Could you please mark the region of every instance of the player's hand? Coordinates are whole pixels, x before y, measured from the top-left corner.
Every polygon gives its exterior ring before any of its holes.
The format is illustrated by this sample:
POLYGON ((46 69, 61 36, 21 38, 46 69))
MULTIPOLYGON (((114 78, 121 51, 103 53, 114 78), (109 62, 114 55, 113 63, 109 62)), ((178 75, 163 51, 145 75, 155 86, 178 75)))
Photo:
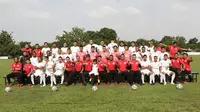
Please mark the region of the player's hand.
POLYGON ((108 73, 111 71, 107 70, 107 74, 108 73))
POLYGON ((118 73, 121 73, 120 69, 119 71, 118 69, 118 73))

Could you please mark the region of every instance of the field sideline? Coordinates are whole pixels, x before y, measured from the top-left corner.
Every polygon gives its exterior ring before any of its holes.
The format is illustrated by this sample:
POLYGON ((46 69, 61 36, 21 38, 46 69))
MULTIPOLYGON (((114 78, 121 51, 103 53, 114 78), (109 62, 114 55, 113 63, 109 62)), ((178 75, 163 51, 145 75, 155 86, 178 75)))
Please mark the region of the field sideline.
MULTIPOLYGON (((70 112, 123 112, 148 112, 152 111, 157 112, 200 112, 200 74, 198 77, 198 82, 185 85, 183 90, 177 90, 174 86, 169 84, 165 86, 158 84, 152 86, 147 84, 143 86, 139 86, 139 89, 133 92, 128 85, 116 86, 112 84, 111 86, 106 86, 100 85, 98 88, 100 89, 96 92, 93 92, 90 85, 85 86, 87 87, 77 85, 73 87, 58 86, 58 92, 52 92, 49 85, 44 88, 39 87, 39 85, 32 88, 28 88, 27 86, 21 88, 15 87, 17 86, 12 87, 12 92, 8 93, 4 92, 4 81, 3 76, 10 72, 10 65, 13 60, 0 60, 0 89, 1 87, 0 96, 0 112, 25 112, 29 111, 38 112, 61 112, 65 111, 70 112)), ((200 72, 200 56, 193 56, 193 60, 192 65, 193 71, 200 72)))

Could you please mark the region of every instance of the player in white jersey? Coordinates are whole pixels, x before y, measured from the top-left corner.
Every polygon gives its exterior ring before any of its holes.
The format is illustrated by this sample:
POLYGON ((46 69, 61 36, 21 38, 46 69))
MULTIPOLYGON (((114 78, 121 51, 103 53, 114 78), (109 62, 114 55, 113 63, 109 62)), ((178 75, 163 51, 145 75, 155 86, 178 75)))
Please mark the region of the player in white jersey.
POLYGON ((91 85, 93 85, 97 82, 100 83, 98 81, 100 80, 99 75, 98 69, 97 60, 95 59, 94 58, 92 66, 92 70, 93 71, 89 72, 89 74, 92 78, 91 83, 91 85))
POLYGON ((163 47, 161 49, 161 52, 159 56, 159 60, 164 60, 164 56, 166 53, 169 57, 169 53, 165 51, 167 50, 163 47))
MULTIPOLYGON (((43 82, 43 86, 42 87, 46 86, 46 76, 45 78, 44 68, 45 66, 41 57, 38 57, 38 62, 35 66, 35 73, 33 75, 37 77, 39 76, 40 78, 40 84, 42 84, 43 82)), ((31 78, 32 84, 36 84, 34 82, 34 78, 31 78)))
POLYGON ((92 52, 91 51, 91 47, 94 46, 96 50, 97 47, 98 49, 98 45, 93 43, 93 40, 90 40, 88 45, 85 46, 87 50, 88 53, 92 52))
POLYGON ((154 56, 153 58, 154 58, 152 62, 151 63, 151 67, 152 75, 150 77, 150 84, 155 84, 155 78, 156 74, 158 76, 160 76, 160 72, 159 67, 160 69, 160 63, 158 59, 158 56, 154 56))
POLYGON ((118 46, 117 43, 116 44, 114 40, 111 40, 111 44, 110 42, 108 45, 109 52, 113 52, 114 51, 113 47, 114 49, 114 46, 118 46))
POLYGON ((57 56, 56 55, 58 52, 58 48, 57 48, 55 43, 53 43, 51 50, 53 56, 57 56))
POLYGON ((148 50, 148 47, 145 43, 144 41, 140 47, 141 52, 142 50, 142 48, 145 47, 145 52, 149 51, 148 50))
POLYGON ((61 47, 62 54, 66 54, 67 52, 68 46, 67 48, 67 43, 64 43, 62 49, 61 47))
POLYGON ((47 51, 50 51, 50 47, 49 49, 48 44, 46 41, 44 44, 44 48, 43 46, 42 51, 43 56, 47 56, 47 51))
POLYGON ((136 42, 132 41, 131 46, 130 45, 129 49, 133 54, 136 50, 136 48, 135 43, 136 42))
MULTIPOLYGON (((144 81, 144 76, 146 75, 151 76, 152 74, 151 70, 150 72, 150 67, 151 67, 150 63, 147 59, 147 56, 145 55, 144 54, 143 59, 140 63, 142 68, 141 69, 141 74, 142 84, 146 83, 144 81)), ((150 76, 150 78, 151 78, 151 77, 150 76)))
POLYGON ((150 61, 151 57, 149 56, 151 56, 149 52, 145 50, 147 49, 144 47, 142 47, 142 52, 141 50, 140 54, 142 58, 145 54, 147 57, 147 61, 150 61))
POLYGON ((36 53, 34 52, 33 51, 32 57, 30 59, 32 65, 35 66, 38 62, 38 57, 36 57, 36 53))
POLYGON ((125 50, 124 46, 124 42, 122 41, 121 41, 119 46, 118 49, 119 53, 122 54, 125 50))
MULTIPOLYGON (((79 47, 77 45, 77 41, 74 41, 73 46, 70 47, 72 48, 70 48, 72 52, 73 55, 76 55, 76 51, 77 53, 79 51, 79 47)), ((71 59, 71 58, 70 57, 70 59, 71 59)))
POLYGON ((168 74, 166 75, 171 76, 171 84, 173 84, 174 86, 175 73, 169 70, 170 65, 171 67, 171 62, 169 58, 168 60, 168 56, 166 53, 164 56, 164 60, 161 60, 160 63, 160 70, 161 80, 161 84, 164 80, 164 85, 168 84, 166 83, 166 79, 165 75, 168 74))
POLYGON ((62 50, 60 49, 58 49, 58 52, 55 57, 55 61, 53 62, 57 62, 60 56, 61 58, 62 56, 63 61, 65 58, 63 57, 62 50))
MULTIPOLYGON (((159 59, 160 53, 162 52, 158 51, 157 50, 155 46, 154 48, 154 52, 152 52, 150 53, 151 57, 150 61, 151 59, 152 63, 154 61, 154 57, 157 56, 158 59, 159 59)), ((159 60, 158 60, 158 61, 159 61, 159 60)))
POLYGON ((65 67, 62 57, 59 57, 57 63, 55 65, 55 74, 54 72, 55 76, 61 76, 61 84, 63 84, 64 80, 64 69, 65 67))
POLYGON ((148 50, 151 54, 152 53, 154 52, 155 46, 154 46, 152 41, 150 41, 149 44, 148 50))
POLYGON ((44 61, 45 67, 45 75, 46 73, 47 77, 50 77, 51 86, 50 84, 51 88, 52 87, 54 82, 54 84, 56 84, 56 80, 54 74, 54 69, 55 65, 53 61, 49 60, 48 56, 47 58, 46 56, 44 60, 46 61, 44 61))
POLYGON ((66 62, 66 58, 69 57, 70 59, 70 61, 74 61, 75 59, 75 55, 73 55, 71 49, 68 49, 67 52, 68 53, 63 55, 64 62, 66 62))
POLYGON ((139 47, 136 46, 135 51, 136 52, 132 53, 136 55, 136 60, 141 61, 142 59, 141 55, 140 54, 139 47))

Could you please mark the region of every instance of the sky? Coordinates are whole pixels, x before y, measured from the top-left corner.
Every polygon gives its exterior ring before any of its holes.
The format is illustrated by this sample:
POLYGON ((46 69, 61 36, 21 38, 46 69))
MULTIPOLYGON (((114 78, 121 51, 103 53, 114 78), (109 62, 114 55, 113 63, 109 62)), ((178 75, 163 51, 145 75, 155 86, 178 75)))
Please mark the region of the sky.
POLYGON ((164 35, 175 36, 183 36, 189 39, 195 37, 200 38, 200 0, 0 0, 0 30, 7 30, 5 31, 13 32, 13 36, 16 41, 30 41, 33 43, 42 43, 46 41, 50 42, 55 41, 55 36, 63 34, 63 31, 71 31, 71 27, 76 27, 85 28, 85 30, 99 30, 104 27, 113 28, 117 33, 120 39, 125 40, 135 40, 139 38, 143 38, 147 37, 150 39, 155 39, 160 40, 164 35))

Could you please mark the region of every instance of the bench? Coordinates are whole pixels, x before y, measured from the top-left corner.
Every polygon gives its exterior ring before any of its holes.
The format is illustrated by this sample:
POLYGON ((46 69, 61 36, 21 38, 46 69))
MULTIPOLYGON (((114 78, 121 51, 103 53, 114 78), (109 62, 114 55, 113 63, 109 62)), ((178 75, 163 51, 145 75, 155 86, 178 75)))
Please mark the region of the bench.
MULTIPOLYGON (((7 81, 7 77, 5 76, 3 77, 5 81, 5 86, 7 86, 8 82, 7 81)), ((14 78, 14 82, 17 82, 17 78, 14 78)))
POLYGON ((199 73, 200 72, 191 72, 191 74, 193 78, 193 82, 197 82, 198 77, 199 73))

